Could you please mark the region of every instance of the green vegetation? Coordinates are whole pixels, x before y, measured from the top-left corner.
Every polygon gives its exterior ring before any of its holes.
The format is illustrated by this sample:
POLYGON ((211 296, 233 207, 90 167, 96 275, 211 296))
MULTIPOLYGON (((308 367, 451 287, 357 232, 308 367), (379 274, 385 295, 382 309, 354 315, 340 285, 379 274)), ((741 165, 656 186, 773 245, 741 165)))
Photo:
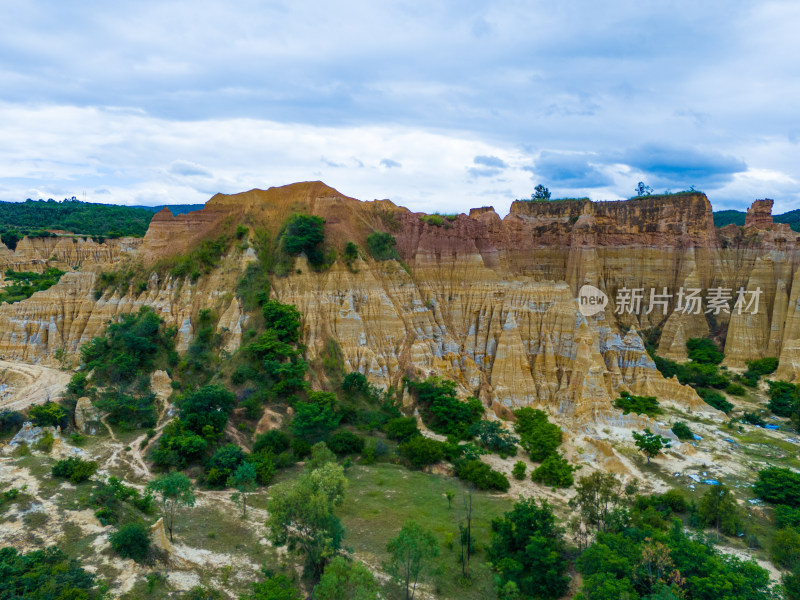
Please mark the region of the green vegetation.
POLYGON ((390 555, 390 560, 383 566, 387 571, 405 591, 406 600, 413 600, 418 582, 429 572, 429 561, 438 555, 438 544, 431 532, 424 530, 416 521, 410 520, 405 522, 397 536, 387 543, 386 550, 390 555))
POLYGON ((713 526, 717 531, 730 536, 738 534, 741 530, 742 524, 742 519, 738 505, 732 493, 724 484, 709 487, 702 497, 698 506, 697 515, 702 525, 709 527, 713 526))
POLYGON ((537 504, 536 498, 529 498, 516 503, 511 511, 505 513, 503 518, 492 521, 492 542, 487 551, 493 569, 497 575, 497 588, 503 592, 504 597, 553 599, 561 597, 567 590, 569 579, 566 575, 568 564, 566 557, 566 547, 561 528, 557 524, 551 506, 544 500, 537 504))
POLYGON ((142 562, 147 558, 150 547, 150 540, 148 530, 144 524, 140 522, 133 522, 124 525, 110 536, 110 541, 112 549, 123 558, 130 558, 138 562, 142 562))
POLYGON ((68 558, 66 554, 57 548, 53 547, 24 554, 11 547, 0 548, 0 600, 30 600, 57 599, 92 600, 100 598, 100 594, 95 587, 95 577, 85 571, 76 560, 68 558))
POLYGON ((444 435, 453 435, 461 439, 467 437, 470 426, 479 421, 484 412, 483 406, 478 398, 471 397, 465 402, 460 401, 456 395, 456 382, 435 377, 431 377, 421 382, 405 380, 408 387, 415 395, 425 424, 435 432, 444 435))
POLYGON ((512 475, 515 479, 520 480, 524 480, 526 473, 527 465, 522 461, 516 461, 512 470, 512 475))
POLYGON ((399 255, 396 249, 396 239, 391 234, 382 232, 374 231, 367 238, 367 248, 371 256, 377 261, 391 260, 392 259, 399 260, 399 255))
POLYGON ((670 441, 666 438, 652 432, 646 427, 642 433, 632 432, 636 447, 647 457, 648 464, 651 458, 655 458, 663 449, 671 447, 670 441))
POLYGON ((47 402, 41 405, 36 405, 30 408, 28 416, 34 425, 42 427, 51 427, 66 426, 68 419, 68 413, 61 405, 48 400, 47 402))
POLYGON ((442 461, 445 455, 443 443, 420 435, 416 435, 400 444, 399 451, 402 457, 406 459, 412 468, 420 469, 426 466, 442 461))
POLYGON ((571 466, 566 459, 556 454, 551 454, 542 461, 541 465, 532 471, 531 476, 531 480, 556 488, 567 488, 572 486, 574 482, 573 472, 580 468, 571 466))
POLYGON ((203 274, 208 274, 217 266, 224 253, 229 249, 231 239, 228 235, 224 234, 212 240, 204 240, 189 252, 179 257, 169 271, 172 276, 178 278, 189 277, 193 283, 203 274))
POLYGON ((551 193, 549 189, 542 184, 538 184, 534 189, 534 191, 531 195, 530 201, 549 201, 551 198, 551 193))
POLYGON ((301 214, 295 214, 289 220, 285 228, 282 239, 282 249, 291 256, 296 256, 303 253, 314 268, 322 268, 326 266, 326 258, 323 250, 324 236, 324 221, 321 217, 301 214))
POLYGON ((498 471, 494 471, 489 465, 477 458, 472 459, 465 459, 454 462, 456 476, 463 480, 472 484, 479 490, 494 490, 504 492, 509 489, 510 484, 506 476, 498 471))
POLYGON ((441 227, 445 224, 444 217, 438 214, 423 215, 419 218, 422 222, 428 225, 437 227, 441 227))
POLYGON ((0 202, 0 221, 3 225, 2 233, 15 232, 20 240, 23 235, 32 233, 41 235, 42 230, 54 229, 93 236, 100 236, 112 238, 124 236, 143 237, 155 212, 147 209, 105 204, 85 203, 73 197, 62 202, 27 199, 24 203, 8 202, 0 202))
POLYGON ((481 420, 471 426, 468 431, 469 436, 474 437, 482 447, 490 451, 498 454, 503 458, 516 455, 517 450, 516 446, 520 439, 506 430, 498 421, 481 420))
POLYGON ((676 436, 680 440, 687 440, 694 439, 694 434, 686 423, 680 422, 676 422, 672 425, 671 430, 676 436))
POLYGON ((644 414, 653 417, 661 413, 656 397, 650 397, 636 396, 632 395, 628 392, 623 390, 620 394, 620 397, 615 400, 615 406, 623 411, 623 415, 632 412, 636 414, 644 414))
POLYGON ((14 303, 29 298, 36 292, 48 289, 57 283, 64 272, 55 268, 47 268, 43 273, 23 272, 17 272, 9 269, 5 273, 4 277, 6 281, 11 283, 7 283, 0 293, 0 303, 14 303))
POLYGON ((787 506, 793 508, 800 508, 800 475, 787 468, 770 467, 759 472, 757 479, 753 486, 753 490, 756 495, 771 504, 787 506))
POLYGON ((714 342, 708 339, 702 338, 690 338, 686 343, 689 359, 697 363, 704 364, 710 364, 717 365, 721 363, 724 358, 724 354, 719 350, 714 342))
POLYGON ((513 411, 516 417, 515 430, 520 435, 520 444, 530 455, 531 459, 537 462, 542 462, 549 456, 555 453, 562 440, 562 432, 558 426, 549 422, 547 416, 543 411, 526 407, 513 411))
POLYGON ((196 499, 194 492, 194 487, 190 479, 183 473, 173 471, 167 474, 161 474, 147 484, 147 491, 156 496, 164 520, 164 524, 170 536, 170 541, 174 541, 173 532, 176 515, 181 508, 194 506, 196 499))
POLYGON ((341 556, 337 556, 327 565, 321 579, 313 591, 314 600, 341 600, 345 599, 360 600, 377 600, 379 588, 374 576, 370 570, 362 563, 358 561, 351 561, 341 556))
POLYGON ((71 483, 76 484, 86 481, 98 470, 98 464, 93 461, 85 461, 77 457, 72 456, 58 461, 53 465, 51 470, 53 477, 58 477, 68 479, 71 483))
POLYGON ((791 417, 797 414, 800 401, 800 388, 796 385, 781 381, 774 382, 770 381, 768 382, 770 398, 768 406, 771 411, 775 414, 782 417, 791 417))

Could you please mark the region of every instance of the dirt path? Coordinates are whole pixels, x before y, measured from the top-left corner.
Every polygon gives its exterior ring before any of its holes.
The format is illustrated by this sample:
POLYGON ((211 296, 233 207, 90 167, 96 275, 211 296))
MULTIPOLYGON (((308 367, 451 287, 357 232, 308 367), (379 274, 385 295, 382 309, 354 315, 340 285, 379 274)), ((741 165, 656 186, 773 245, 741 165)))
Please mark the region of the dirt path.
POLYGON ((72 371, 63 371, 59 369, 14 361, 0 360, 0 408, 8 410, 22 410, 33 404, 39 404, 61 396, 73 373, 72 371))

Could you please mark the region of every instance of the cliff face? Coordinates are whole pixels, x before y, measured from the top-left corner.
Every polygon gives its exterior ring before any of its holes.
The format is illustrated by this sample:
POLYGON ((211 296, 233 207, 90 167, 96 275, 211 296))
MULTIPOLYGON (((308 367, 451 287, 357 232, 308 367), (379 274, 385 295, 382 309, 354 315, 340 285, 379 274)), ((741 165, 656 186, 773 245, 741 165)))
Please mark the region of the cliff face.
MULTIPOLYGON (((354 272, 338 261, 324 273, 311 272, 301 257, 296 263, 299 271, 273 281, 273 293, 282 301, 296 304, 304 315, 305 339, 312 361, 332 337, 341 345, 346 369, 365 372, 376 385, 397 384, 403 376, 436 374, 456 379, 463 394, 477 394, 499 414, 521 405, 539 406, 578 424, 613 422, 622 418, 611 404, 621 389, 657 397, 693 410, 707 409, 693 391, 658 374, 637 332, 655 327, 661 331, 660 355, 683 359, 686 339, 713 334, 725 341, 726 363, 735 368, 758 356, 781 356, 779 376, 792 381, 800 376, 800 265, 797 236, 773 225, 766 229, 763 215, 744 228, 714 229, 709 201, 702 193, 599 203, 584 200, 541 203, 516 202, 503 220, 489 206, 434 224, 386 200, 359 203, 318 182, 213 197, 203 210, 177 217, 158 213, 136 255, 147 263, 190 248, 199 240, 241 223, 276 234, 290 213, 305 212, 326 218, 326 241, 339 250, 350 240, 364 248, 367 235, 375 230, 392 232, 407 270, 395 261, 356 260, 354 272), (730 313, 707 316, 705 302, 698 314, 678 308, 679 289, 700 289, 704 298, 711 288, 731 289, 730 313), (595 286, 610 297, 606 312, 586 317, 578 309, 577 292, 584 283, 595 286), (754 314, 732 308, 739 287, 746 292, 762 291, 754 314), (643 299, 639 310, 627 312, 619 294, 641 288, 643 299), (672 297, 647 313, 651 291, 672 297)), ((52 364, 58 348, 70 353, 102 331, 108 319, 146 304, 155 307, 169 323, 178 324, 182 348, 190 341, 198 309, 211 306, 221 317, 219 326, 228 352, 238 347, 245 318, 232 291, 251 253, 234 249, 217 270, 195 283, 152 277, 145 292, 93 297, 93 272, 67 273, 58 285, 19 304, 0 307, 0 357, 52 364)))

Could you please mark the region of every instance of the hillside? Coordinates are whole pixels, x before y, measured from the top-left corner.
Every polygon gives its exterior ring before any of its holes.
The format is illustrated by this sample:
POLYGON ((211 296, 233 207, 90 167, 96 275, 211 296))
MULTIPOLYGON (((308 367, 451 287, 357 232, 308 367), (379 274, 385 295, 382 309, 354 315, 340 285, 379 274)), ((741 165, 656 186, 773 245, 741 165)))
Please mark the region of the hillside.
MULTIPOLYGON (((51 287, 0 309, 0 428, 3 433, 0 544, 28 554, 53 543, 97 578, 70 571, 72 584, 97 598, 105 581, 113 598, 344 598, 363 593, 363 598, 404 598, 406 590, 391 557, 408 539, 425 549, 417 598, 485 598, 652 597, 656 593, 702 599, 721 580, 755 600, 770 598, 768 587, 793 569, 794 500, 784 492, 795 483, 800 362, 800 238, 772 219, 770 202, 754 202, 744 227, 715 228, 710 201, 701 192, 618 201, 515 202, 503 219, 489 206, 450 216, 414 213, 387 200, 359 201, 317 181, 210 198, 202 210, 177 215, 161 209, 141 239, 24 239, 0 256, 11 270, 58 268, 66 272, 51 287), (678 288, 765 290, 756 309, 694 313, 676 305, 678 288), (147 486, 157 493, 165 478, 188 491, 173 523, 158 499, 146 501, 147 486), (648 310, 627 310, 626 289, 662 293, 674 296, 648 310), (608 298, 606 309, 588 315, 577 296, 586 284, 608 298), (662 580, 643 577, 651 553, 670 557, 662 580), (59 429, 19 429, 25 420, 59 429), (716 537, 715 547, 698 542, 703 534, 716 537), (611 512, 593 512, 598 496, 611 512)), ((0 554, 9 573, 23 564, 0 554)))
MULTIPOLYGON (((716 227, 724 227, 731 224, 739 226, 744 226, 745 222, 746 213, 742 211, 732 210, 714 211, 714 223, 716 227)), ((800 209, 781 214, 772 216, 775 223, 781 223, 790 225, 791 229, 800 233, 800 209)))

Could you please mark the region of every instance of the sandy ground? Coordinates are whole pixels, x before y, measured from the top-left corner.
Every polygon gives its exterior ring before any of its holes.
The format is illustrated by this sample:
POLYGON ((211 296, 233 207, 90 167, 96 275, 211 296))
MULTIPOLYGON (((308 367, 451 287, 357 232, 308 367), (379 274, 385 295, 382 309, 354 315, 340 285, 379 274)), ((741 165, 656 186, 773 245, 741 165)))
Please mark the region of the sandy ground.
POLYGON ((33 404, 40 404, 52 399, 59 398, 74 372, 13 361, 0 360, 0 409, 13 410, 22 410, 33 404))

